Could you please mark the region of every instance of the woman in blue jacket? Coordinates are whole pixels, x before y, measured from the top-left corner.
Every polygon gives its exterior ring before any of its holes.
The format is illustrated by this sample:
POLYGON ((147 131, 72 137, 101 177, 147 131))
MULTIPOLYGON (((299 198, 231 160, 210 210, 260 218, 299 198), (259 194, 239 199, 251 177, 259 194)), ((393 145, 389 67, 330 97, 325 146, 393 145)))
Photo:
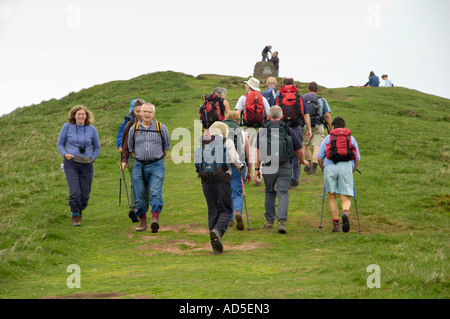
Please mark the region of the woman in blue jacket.
POLYGON ((64 124, 60 132, 57 146, 60 153, 64 158, 64 170, 70 193, 69 198, 69 204, 72 215, 72 226, 81 226, 81 222, 82 212, 87 206, 90 194, 93 175, 93 163, 97 158, 100 152, 100 146, 98 134, 96 128, 91 125, 93 121, 93 117, 92 113, 88 111, 86 107, 82 105, 77 105, 72 108, 69 113, 68 123, 64 124))

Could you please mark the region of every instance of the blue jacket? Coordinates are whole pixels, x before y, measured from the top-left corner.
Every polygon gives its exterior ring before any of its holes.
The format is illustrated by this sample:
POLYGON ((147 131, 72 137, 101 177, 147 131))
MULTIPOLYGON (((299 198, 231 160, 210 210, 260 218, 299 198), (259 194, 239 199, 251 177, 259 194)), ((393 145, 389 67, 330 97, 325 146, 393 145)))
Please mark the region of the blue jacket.
POLYGON ((374 87, 379 87, 380 82, 378 77, 376 75, 372 75, 371 77, 370 75, 369 82, 369 86, 374 87))

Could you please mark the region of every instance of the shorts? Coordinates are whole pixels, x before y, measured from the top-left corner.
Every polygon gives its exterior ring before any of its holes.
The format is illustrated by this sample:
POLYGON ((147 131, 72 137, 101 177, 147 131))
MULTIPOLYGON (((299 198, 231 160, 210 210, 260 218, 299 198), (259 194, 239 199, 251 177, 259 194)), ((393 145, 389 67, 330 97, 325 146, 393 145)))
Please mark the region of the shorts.
POLYGON ((353 168, 352 161, 347 161, 345 162, 339 162, 335 164, 330 164, 325 166, 323 172, 325 187, 329 193, 335 193, 343 195, 353 196, 353 168))
POLYGON ((320 146, 325 136, 324 135, 324 125, 314 126, 311 129, 311 136, 310 140, 305 139, 306 135, 306 128, 307 130, 306 124, 303 129, 303 133, 304 139, 302 145, 303 146, 309 146, 311 145, 316 146, 320 146))

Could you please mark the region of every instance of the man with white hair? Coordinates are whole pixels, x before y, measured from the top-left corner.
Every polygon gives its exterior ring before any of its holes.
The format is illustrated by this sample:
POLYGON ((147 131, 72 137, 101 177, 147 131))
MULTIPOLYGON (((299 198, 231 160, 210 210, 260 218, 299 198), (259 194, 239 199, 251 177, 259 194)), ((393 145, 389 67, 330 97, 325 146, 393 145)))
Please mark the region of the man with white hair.
POLYGON ((278 221, 278 232, 283 234, 287 232, 286 225, 288 215, 289 197, 288 193, 291 182, 291 168, 290 163, 295 155, 302 165, 311 166, 308 162, 303 159, 302 146, 300 141, 292 128, 288 127, 282 120, 283 113, 281 107, 275 105, 270 108, 270 116, 271 120, 261 129, 258 135, 255 170, 254 178, 260 177, 261 171, 260 172, 262 162, 262 170, 265 186, 265 214, 266 222, 263 228, 273 228, 275 219, 278 221), (278 196, 278 207, 276 211, 276 200, 278 196))
POLYGON ((135 161, 132 175, 133 193, 137 210, 135 214, 141 222, 135 231, 145 231, 147 228, 147 213, 150 208, 152 213, 151 224, 152 233, 157 233, 159 228, 159 216, 162 210, 163 206, 162 190, 165 172, 164 160, 170 147, 170 137, 166 126, 154 119, 155 113, 155 106, 147 102, 142 105, 142 121, 138 122, 130 128, 128 139, 128 147, 130 153, 134 152, 135 161), (150 207, 148 205, 146 199, 148 188, 150 193, 150 207))
MULTIPOLYGON (((248 81, 244 81, 246 90, 246 94, 242 95, 239 99, 236 105, 235 109, 239 114, 241 118, 246 119, 246 113, 249 106, 250 108, 252 101, 247 101, 247 97, 254 94, 262 100, 264 115, 263 113, 264 118, 261 124, 256 124, 252 125, 241 120, 241 125, 243 131, 247 132, 249 140, 251 158, 254 159, 256 158, 256 142, 258 133, 264 121, 268 119, 270 105, 266 98, 261 95, 260 90, 260 81, 253 77, 250 77, 248 81)), ((261 186, 259 177, 255 182, 255 186, 261 186)), ((254 170, 252 166, 251 176, 255 175, 254 174, 254 170)))

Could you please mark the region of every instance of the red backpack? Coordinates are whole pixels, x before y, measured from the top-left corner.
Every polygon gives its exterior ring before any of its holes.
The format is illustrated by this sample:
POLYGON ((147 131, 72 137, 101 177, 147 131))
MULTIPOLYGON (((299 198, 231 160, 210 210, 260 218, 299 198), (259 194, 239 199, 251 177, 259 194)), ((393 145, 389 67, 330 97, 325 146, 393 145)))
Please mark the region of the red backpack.
POLYGON ((297 126, 303 123, 302 122, 304 111, 304 105, 303 100, 299 94, 296 85, 282 85, 277 103, 282 109, 283 113, 283 120, 290 126, 297 126))
POLYGON ((356 148, 351 141, 351 131, 347 129, 343 128, 335 128, 330 133, 330 142, 326 146, 326 157, 331 160, 336 164, 337 162, 355 160, 357 155, 356 148))
POLYGON ((262 127, 264 123, 266 115, 264 108, 263 97, 261 93, 257 91, 252 91, 251 93, 245 94, 246 98, 243 125, 247 126, 258 127, 262 127))
POLYGON ((221 107, 220 98, 215 94, 208 94, 203 96, 204 103, 200 106, 199 111, 200 120, 202 121, 203 126, 207 129, 216 121, 221 121, 225 119, 224 114, 224 110, 222 111, 221 107))

